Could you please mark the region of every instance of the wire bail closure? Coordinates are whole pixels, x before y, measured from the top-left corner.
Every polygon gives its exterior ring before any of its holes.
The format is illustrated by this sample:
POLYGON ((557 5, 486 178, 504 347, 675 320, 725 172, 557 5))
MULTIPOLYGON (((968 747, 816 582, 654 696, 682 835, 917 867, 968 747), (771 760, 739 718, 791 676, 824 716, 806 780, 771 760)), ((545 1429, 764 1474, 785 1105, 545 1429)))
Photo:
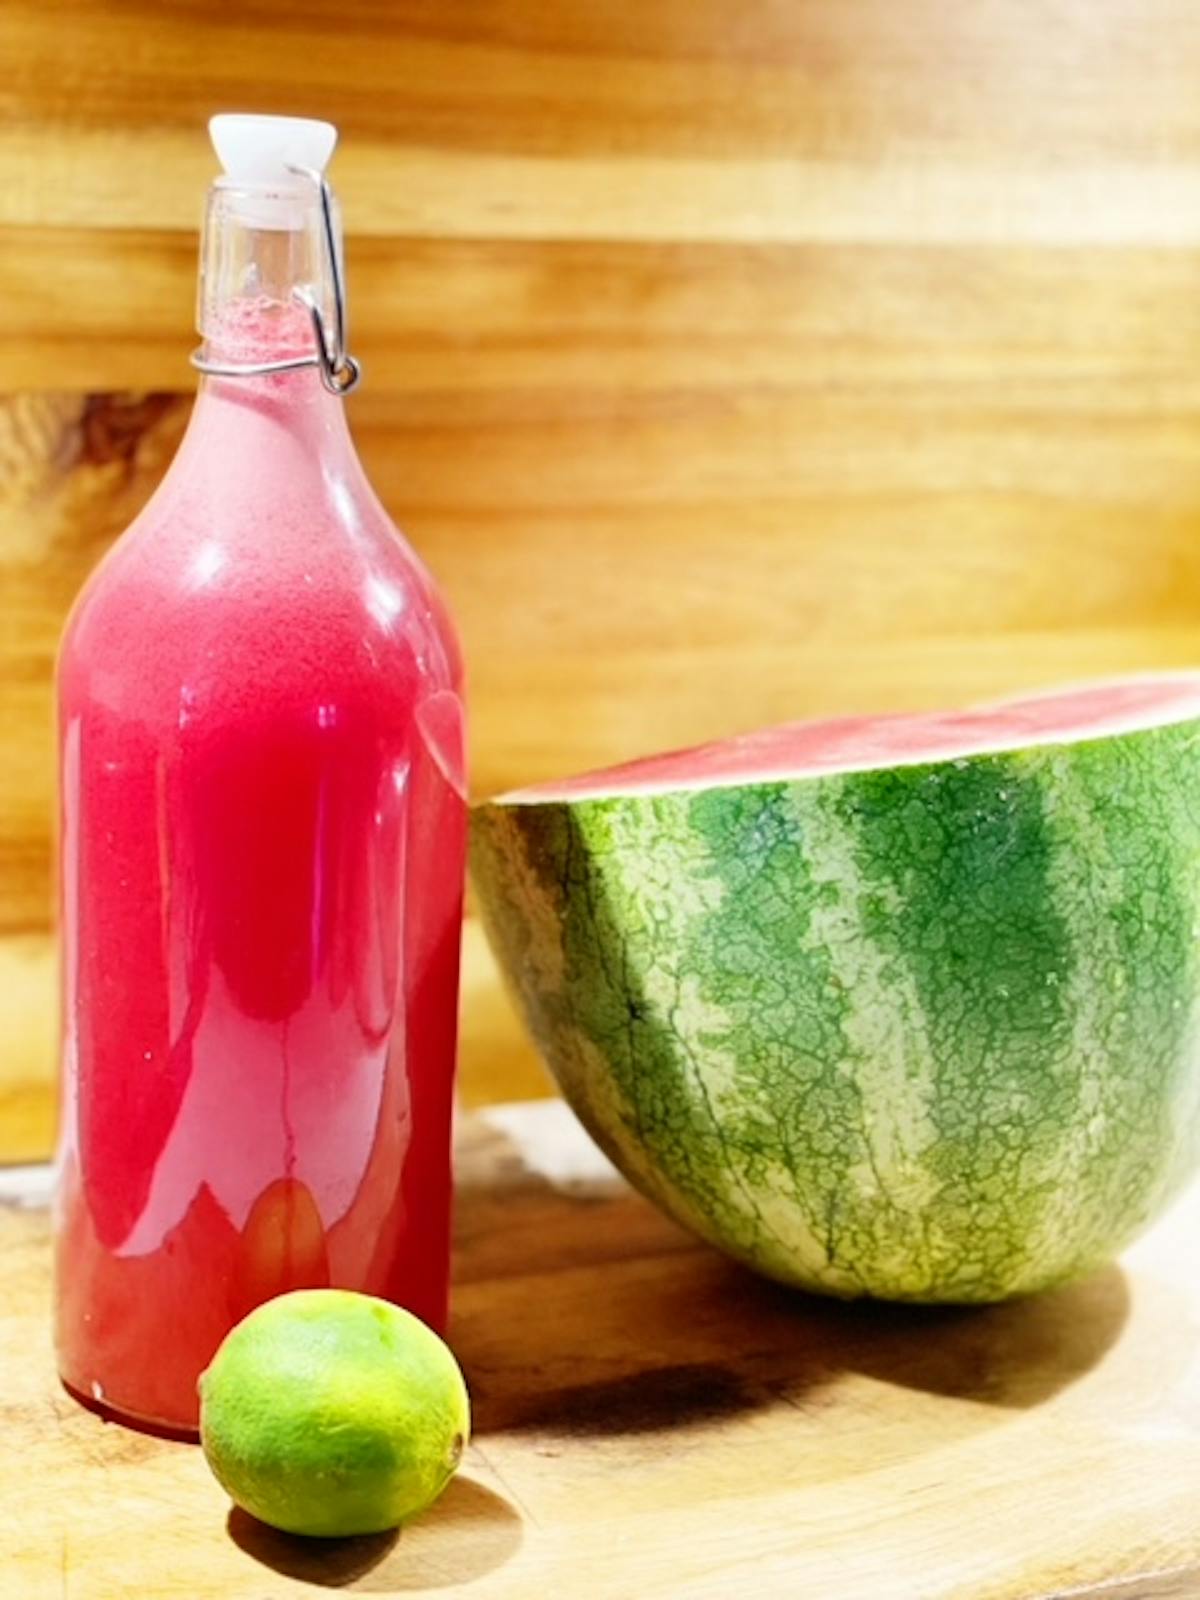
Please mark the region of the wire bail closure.
POLYGON ((316 348, 312 355, 254 363, 223 363, 208 359, 200 346, 189 358, 193 367, 207 375, 230 377, 251 377, 317 366, 323 386, 334 395, 345 396, 357 386, 361 377, 361 364, 346 351, 347 312, 345 294, 334 226, 331 189, 323 174, 312 168, 289 165, 288 170, 311 181, 317 188, 320 197, 323 235, 334 300, 334 328, 329 330, 311 287, 302 286, 293 290, 293 299, 308 311, 312 324, 316 348))

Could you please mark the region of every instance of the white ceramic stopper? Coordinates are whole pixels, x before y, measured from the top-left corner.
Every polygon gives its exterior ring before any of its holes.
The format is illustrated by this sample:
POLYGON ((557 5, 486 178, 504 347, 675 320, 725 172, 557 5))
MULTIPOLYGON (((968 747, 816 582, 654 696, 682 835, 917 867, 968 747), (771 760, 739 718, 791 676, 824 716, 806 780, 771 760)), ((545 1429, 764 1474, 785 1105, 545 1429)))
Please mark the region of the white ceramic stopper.
POLYGON ((210 118, 209 126, 210 137, 228 180, 234 185, 259 186, 291 185, 297 180, 289 168, 297 166, 323 172, 332 155, 338 136, 336 127, 328 122, 310 119, 250 114, 221 114, 210 118))

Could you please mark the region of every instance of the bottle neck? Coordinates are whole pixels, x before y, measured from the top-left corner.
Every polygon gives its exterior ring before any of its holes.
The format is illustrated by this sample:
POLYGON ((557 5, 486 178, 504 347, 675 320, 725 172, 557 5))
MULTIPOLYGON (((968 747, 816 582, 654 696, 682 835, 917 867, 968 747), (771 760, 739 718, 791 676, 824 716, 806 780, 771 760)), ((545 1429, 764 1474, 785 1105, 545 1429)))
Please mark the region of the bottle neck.
MULTIPOLYGON (((283 185, 245 186, 221 178, 210 188, 202 242, 197 314, 203 360, 219 366, 243 367, 313 358, 318 347, 308 300, 314 300, 329 325, 335 315, 334 292, 319 191, 312 182, 301 178, 283 185)), ((220 435, 222 447, 240 458, 269 445, 272 450, 291 449, 307 455, 310 471, 322 453, 343 450, 350 445, 343 400, 325 388, 315 364, 289 370, 231 375, 207 374, 202 378, 196 415, 205 436, 220 435)), ((335 245, 340 257, 341 237, 336 208, 333 213, 335 245)))
MULTIPOLYGON (((349 505, 370 495, 349 434, 344 398, 326 388, 315 363, 270 372, 204 373, 190 424, 163 491, 203 505, 205 522, 238 538, 251 519, 251 536, 259 536, 263 511, 298 518, 310 514, 315 528, 337 520, 349 505)), ((201 258, 198 313, 202 357, 217 366, 239 368, 315 357, 317 344, 310 307, 299 296, 312 297, 325 312, 333 296, 319 190, 311 182, 281 191, 234 189, 222 179, 210 191, 201 258)))
MULTIPOLYGON (((221 430, 237 455, 261 447, 268 438, 276 449, 283 447, 284 436, 311 457, 314 466, 322 452, 350 444, 343 399, 325 388, 316 365, 304 365, 291 370, 241 375, 205 374, 201 380, 196 411, 217 423, 216 413, 222 417, 221 430)), ((210 322, 203 348, 205 356, 221 365, 245 366, 310 356, 316 349, 311 319, 305 307, 260 296, 228 299, 210 322)))
MULTIPOLYGON (((311 357, 318 349, 310 305, 315 304, 328 328, 337 325, 335 277, 326 236, 320 189, 310 180, 299 178, 284 185, 245 186, 221 178, 210 187, 202 240, 196 323, 203 340, 202 354, 208 361, 228 365, 246 365, 311 357)), ((333 250, 341 267, 341 232, 336 203, 330 196, 333 250)))

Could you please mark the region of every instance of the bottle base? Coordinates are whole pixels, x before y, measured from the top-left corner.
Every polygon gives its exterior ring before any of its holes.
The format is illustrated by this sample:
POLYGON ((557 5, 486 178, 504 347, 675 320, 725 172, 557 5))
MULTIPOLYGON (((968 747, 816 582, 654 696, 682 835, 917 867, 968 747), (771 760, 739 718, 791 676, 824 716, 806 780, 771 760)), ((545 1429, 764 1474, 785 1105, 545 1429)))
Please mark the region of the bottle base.
POLYGON ((183 1426, 133 1412, 84 1392, 60 1375, 60 1383, 67 1394, 82 1407, 106 1422, 118 1424, 133 1431, 173 1442, 194 1444, 199 1442, 199 1430, 197 1425, 183 1426))

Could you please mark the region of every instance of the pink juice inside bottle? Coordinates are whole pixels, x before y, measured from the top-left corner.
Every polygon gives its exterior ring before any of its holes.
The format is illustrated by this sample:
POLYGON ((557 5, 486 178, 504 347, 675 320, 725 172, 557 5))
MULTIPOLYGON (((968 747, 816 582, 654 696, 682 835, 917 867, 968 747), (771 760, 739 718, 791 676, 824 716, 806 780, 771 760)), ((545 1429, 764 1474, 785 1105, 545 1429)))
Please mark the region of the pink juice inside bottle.
MULTIPOLYGON (((60 657, 64 1095, 57 1239, 57 1342, 61 1375, 73 1390, 116 1414, 186 1431, 197 1422, 196 1379, 229 1327, 261 1300, 293 1288, 329 1284, 386 1295, 439 1328, 446 1318, 450 1187, 449 1151, 465 824, 461 671, 454 635, 429 580, 368 487, 349 438, 343 402, 312 367, 260 377, 206 377, 182 449, 157 494, 92 577, 70 618, 60 657)), ((249 296, 225 303, 207 349, 238 363, 312 351, 311 323, 301 307, 249 296)))

